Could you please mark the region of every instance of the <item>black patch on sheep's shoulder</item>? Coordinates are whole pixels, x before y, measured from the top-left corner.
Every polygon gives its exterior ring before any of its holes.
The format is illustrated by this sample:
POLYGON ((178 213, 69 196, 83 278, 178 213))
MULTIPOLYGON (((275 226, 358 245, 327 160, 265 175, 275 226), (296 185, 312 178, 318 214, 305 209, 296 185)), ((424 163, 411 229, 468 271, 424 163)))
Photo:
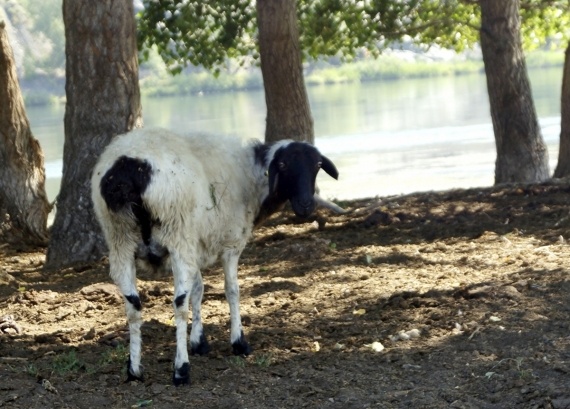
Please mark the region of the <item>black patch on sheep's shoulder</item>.
POLYGON ((269 145, 260 143, 256 143, 253 148, 254 150, 255 164, 260 166, 262 167, 266 167, 267 165, 267 154, 269 150, 269 145))
MULTIPOLYGON (((254 220, 254 227, 256 227, 263 223, 268 217, 283 207, 286 201, 273 195, 269 195, 263 202, 254 220)), ((267 144, 257 143, 254 147, 255 164, 268 171, 269 161, 268 154, 271 146, 267 144)))

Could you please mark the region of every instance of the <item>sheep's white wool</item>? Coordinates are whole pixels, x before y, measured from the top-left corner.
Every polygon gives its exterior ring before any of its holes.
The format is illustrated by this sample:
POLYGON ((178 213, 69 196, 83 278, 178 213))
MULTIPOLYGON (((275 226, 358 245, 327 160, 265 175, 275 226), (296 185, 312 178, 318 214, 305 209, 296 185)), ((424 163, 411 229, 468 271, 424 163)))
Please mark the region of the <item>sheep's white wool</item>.
POLYGON ((274 212, 287 200, 294 201, 298 213, 305 217, 313 211, 315 204, 327 205, 326 201, 314 194, 314 181, 320 166, 333 177, 339 176, 334 165, 309 144, 281 141, 270 146, 255 142, 244 145, 236 138, 207 135, 182 136, 163 129, 139 129, 115 138, 104 151, 94 169, 92 179, 92 196, 95 212, 103 230, 109 249, 110 275, 124 296, 130 332, 130 354, 128 373, 130 379, 142 379, 141 354, 141 303, 136 286, 135 254, 159 265, 168 256, 174 279, 174 301, 177 341, 174 376, 174 384, 189 383, 189 371, 187 341, 188 304, 192 302, 192 327, 190 335, 190 345, 193 353, 205 353, 209 350, 201 322, 201 303, 203 292, 201 269, 220 259, 224 270, 226 295, 230 308, 231 326, 230 339, 235 354, 249 354, 251 350, 243 335, 239 308, 238 263, 239 257, 251 235, 255 223, 274 212), (276 153, 290 164, 287 170, 270 165, 276 153), (268 179, 274 178, 276 191, 269 196, 268 179))
MULTIPOLYGON (((152 168, 152 179, 143 196, 144 203, 151 215, 156 215, 160 220, 160 228, 153 230, 153 238, 167 248, 177 247, 189 254, 201 255, 196 267, 201 268, 213 262, 222 249, 243 249, 251 233, 254 219, 267 190, 267 179, 264 175, 265 169, 255 165, 254 149, 245 149, 237 138, 199 135, 181 136, 163 129, 141 129, 116 137, 102 155, 94 170, 92 188, 95 207, 100 221, 110 221, 104 230, 107 234, 124 235, 125 227, 121 224, 117 227, 115 218, 108 209, 99 191, 99 182, 104 173, 111 168, 118 158, 125 155, 148 162, 152 168)), ((123 245, 123 239, 107 237, 107 243, 123 245)), ((130 226, 137 236, 138 228, 130 226)))

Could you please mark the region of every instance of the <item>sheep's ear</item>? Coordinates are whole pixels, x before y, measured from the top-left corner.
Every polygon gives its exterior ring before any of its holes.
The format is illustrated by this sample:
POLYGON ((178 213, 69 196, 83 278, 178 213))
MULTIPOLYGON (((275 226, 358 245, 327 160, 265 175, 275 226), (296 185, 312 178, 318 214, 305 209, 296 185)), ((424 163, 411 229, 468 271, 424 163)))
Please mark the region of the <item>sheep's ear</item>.
POLYGON ((331 160, 326 157, 322 155, 321 156, 321 162, 322 160, 321 168, 329 175, 335 179, 339 180, 338 179, 339 174, 335 166, 331 160))
POLYGON ((272 160, 268 168, 268 179, 269 191, 270 195, 274 194, 277 188, 278 178, 278 171, 277 164, 276 160, 272 160))

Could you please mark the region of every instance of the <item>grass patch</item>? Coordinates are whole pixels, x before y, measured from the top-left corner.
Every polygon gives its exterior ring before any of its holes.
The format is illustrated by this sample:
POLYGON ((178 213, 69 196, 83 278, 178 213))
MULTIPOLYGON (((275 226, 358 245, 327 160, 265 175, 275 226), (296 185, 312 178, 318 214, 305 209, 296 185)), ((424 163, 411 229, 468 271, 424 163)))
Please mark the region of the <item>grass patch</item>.
POLYGON ((76 354, 76 350, 70 350, 69 352, 58 355, 57 354, 51 364, 51 371, 59 375, 64 375, 73 372, 86 369, 86 365, 80 361, 76 354))
POLYGON ((255 356, 254 360, 254 364, 258 366, 266 368, 267 367, 271 366, 273 362, 273 356, 270 354, 265 354, 261 355, 255 356))
POLYGON ((244 368, 245 366, 245 359, 240 356, 231 356, 227 358, 229 364, 234 367, 240 368, 244 368))
POLYGON ((40 372, 38 367, 33 363, 30 364, 25 366, 24 371, 27 374, 35 378, 37 378, 40 372))
POLYGON ((100 366, 105 366, 113 364, 113 365, 118 363, 122 364, 127 361, 129 354, 129 349, 126 345, 119 343, 115 348, 107 350, 103 353, 103 356, 100 363, 100 366))

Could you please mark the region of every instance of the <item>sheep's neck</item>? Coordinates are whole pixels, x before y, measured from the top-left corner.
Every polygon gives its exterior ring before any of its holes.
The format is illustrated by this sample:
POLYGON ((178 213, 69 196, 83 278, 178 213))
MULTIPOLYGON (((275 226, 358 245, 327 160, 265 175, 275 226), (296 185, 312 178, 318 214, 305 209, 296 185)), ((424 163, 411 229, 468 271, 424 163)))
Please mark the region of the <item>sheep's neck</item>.
POLYGON ((286 201, 281 199, 274 195, 272 196, 268 196, 262 203, 258 213, 254 221, 254 228, 259 226, 268 218, 273 214, 278 211, 282 209, 286 201))

